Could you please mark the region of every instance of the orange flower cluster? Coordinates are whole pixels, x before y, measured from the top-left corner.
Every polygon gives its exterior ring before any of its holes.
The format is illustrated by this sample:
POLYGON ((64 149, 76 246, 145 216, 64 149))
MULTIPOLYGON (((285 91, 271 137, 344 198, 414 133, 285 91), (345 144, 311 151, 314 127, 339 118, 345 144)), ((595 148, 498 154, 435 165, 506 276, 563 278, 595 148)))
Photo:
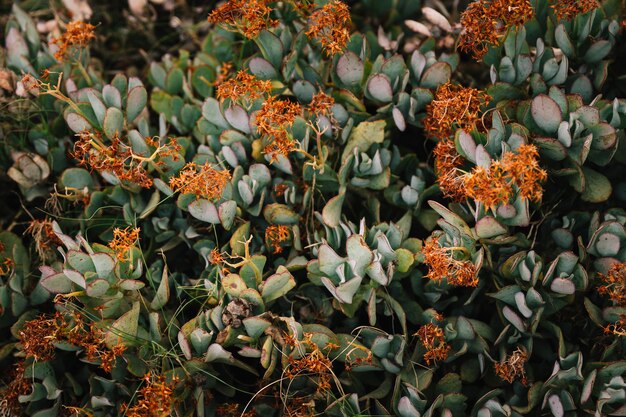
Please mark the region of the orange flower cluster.
POLYGON ((454 142, 450 140, 443 140, 438 142, 433 152, 435 159, 435 171, 437 175, 437 180, 440 188, 444 196, 458 202, 464 201, 465 195, 462 174, 459 168, 463 163, 464 159, 457 151, 454 142))
POLYGON ((477 59, 481 59, 487 52, 489 47, 498 45, 501 39, 511 27, 521 26, 533 17, 533 9, 529 0, 492 0, 488 2, 484 0, 478 0, 470 4, 463 13, 461 17, 461 24, 464 30, 459 39, 458 49, 472 54, 477 59))
POLYGON ((102 369, 106 372, 111 372, 117 358, 122 356, 125 350, 125 346, 120 344, 109 350, 104 343, 103 330, 96 327, 94 323, 86 324, 82 315, 72 312, 69 318, 58 312, 51 317, 42 315, 36 319, 26 322, 19 333, 20 343, 27 357, 32 357, 37 361, 44 361, 52 359, 55 353, 54 343, 63 342, 78 346, 84 349, 88 361, 99 361, 102 369))
POLYGON ((108 247, 115 251, 117 257, 120 261, 124 261, 128 259, 128 253, 138 240, 139 236, 140 228, 132 228, 129 226, 123 229, 117 228, 113 229, 113 240, 108 243, 108 247))
POLYGON ((483 91, 471 88, 467 88, 448 82, 438 87, 433 100, 426 108, 426 116, 424 120, 424 130, 431 136, 440 140, 449 139, 454 133, 455 128, 460 128, 469 132, 475 129, 479 118, 480 107, 489 103, 489 96, 483 91))
POLYGON ((226 80, 219 84, 216 94, 218 100, 223 101, 228 98, 233 102, 249 104, 260 98, 265 98, 271 93, 272 89, 271 81, 267 80, 260 80, 255 76, 244 71, 240 70, 235 77, 226 80))
MULTIPOLYGON (((295 359, 292 355, 288 357, 288 365, 284 371, 285 376, 289 379, 293 379, 303 373, 316 376, 317 392, 327 391, 331 388, 332 374, 332 363, 325 353, 321 351, 316 343, 312 341, 312 333, 304 333, 303 339, 300 343, 306 347, 310 351, 299 359, 295 359)), ((330 345, 325 348, 331 350, 335 345, 330 345)))
POLYGON ((465 193, 467 197, 483 203, 487 210, 509 202, 514 193, 514 185, 519 190, 519 194, 522 198, 537 202, 541 200, 543 193, 542 183, 547 179, 547 172, 540 167, 538 161, 538 149, 533 145, 527 144, 519 147, 518 153, 506 152, 500 160, 492 161, 488 170, 479 166, 475 167, 472 171, 464 176, 465 193))
POLYGON ((476 287, 479 281, 478 276, 478 272, 472 261, 462 261, 454 259, 453 255, 453 251, 460 248, 450 248, 442 247, 435 237, 431 236, 425 243, 422 249, 422 253, 424 256, 424 263, 429 267, 429 271, 425 277, 439 283, 445 278, 450 285, 472 287, 476 287))
POLYGON ((273 253, 276 254, 281 253, 283 250, 281 243, 288 241, 291 237, 291 233, 289 227, 284 225, 269 225, 265 231, 265 239, 268 244, 273 248, 273 253))
POLYGON ((510 383, 519 378, 524 386, 528 384, 527 377, 525 373, 524 366, 528 359, 528 355, 526 351, 518 347, 513 353, 502 361, 494 363, 494 368, 495 372, 501 379, 510 383))
POLYGON ((269 97, 257 114, 255 122, 259 133, 269 142, 265 147, 263 152, 270 155, 273 161, 278 153, 287 156, 296 148, 297 142, 292 138, 287 129, 291 127, 295 120, 296 116, 300 115, 302 110, 299 104, 291 102, 288 100, 278 99, 274 97, 269 97))
POLYGON ((426 348, 426 352, 424 355, 424 359, 429 366, 432 361, 442 361, 447 358, 451 347, 446 343, 443 331, 440 327, 432 323, 428 323, 420 328, 414 335, 418 336, 422 345, 426 348))
POLYGON ((216 201, 220 199, 226 186, 231 181, 231 173, 227 170, 215 170, 207 161, 204 165, 200 166, 193 162, 189 162, 184 166, 177 176, 170 178, 170 185, 174 190, 183 194, 195 194, 197 198, 201 198, 209 200, 216 201))
POLYGON ((277 21, 269 18, 272 9, 266 5, 270 0, 230 0, 209 13, 208 19, 211 23, 225 25, 228 30, 241 33, 245 38, 252 39, 256 37, 264 30, 277 25, 277 21))
POLYGON ((128 417, 165 417, 170 415, 173 406, 175 402, 173 395, 175 384, 179 381, 175 376, 171 382, 167 382, 165 376, 161 375, 153 377, 148 372, 143 378, 145 383, 138 391, 138 400, 135 405, 129 408, 123 404, 121 412, 128 417))
POLYGON ((72 156, 78 160, 79 165, 85 166, 92 170, 100 172, 111 172, 117 176, 119 180, 136 184, 144 188, 150 188, 153 183, 153 179, 148 173, 146 166, 150 164, 157 168, 163 167, 165 163, 162 158, 170 157, 176 162, 180 157, 179 153, 182 148, 173 138, 169 143, 161 146, 157 138, 145 138, 146 144, 154 148, 153 153, 149 156, 145 157, 134 153, 131 147, 123 143, 117 136, 112 139, 109 147, 103 143, 101 134, 85 131, 78 134, 79 139, 74 145, 72 156))
POLYGON ((554 11, 558 20, 570 20, 574 18, 579 14, 583 14, 600 7, 600 4, 598 0, 556 0, 552 2, 551 7, 554 11))
POLYGON ((306 34, 309 38, 317 40, 322 46, 327 56, 332 56, 343 51, 350 38, 350 32, 349 27, 351 23, 350 15, 348 6, 340 0, 331 0, 331 1, 311 14, 310 21, 306 34))
POLYGON ((598 293, 609 296, 609 297, 617 306, 626 306, 626 263, 623 262, 614 264, 608 271, 607 274, 599 274, 599 277, 603 284, 598 286, 598 293))
POLYGON ((88 46, 91 40, 95 39, 95 33, 94 35, 95 26, 91 25, 91 24, 79 21, 72 21, 66 27, 66 31, 58 38, 53 39, 51 43, 58 45, 59 49, 54 55, 57 60, 61 61, 68 55, 70 47, 75 46, 83 47, 88 46))
POLYGON ((316 115, 331 115, 332 106, 336 103, 332 97, 321 91, 314 95, 311 101, 308 105, 308 110, 312 113, 316 115))

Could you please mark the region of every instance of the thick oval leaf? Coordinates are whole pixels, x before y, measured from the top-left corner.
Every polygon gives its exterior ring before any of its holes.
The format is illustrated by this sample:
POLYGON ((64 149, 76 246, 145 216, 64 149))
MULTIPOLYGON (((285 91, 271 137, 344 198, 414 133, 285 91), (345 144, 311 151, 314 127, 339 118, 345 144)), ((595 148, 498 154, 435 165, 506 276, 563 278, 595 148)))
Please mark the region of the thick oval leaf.
POLYGON ((126 110, 126 118, 128 122, 132 122, 136 119, 146 106, 148 98, 146 89, 142 86, 138 86, 130 90, 127 97, 126 110))
POLYGON ((115 107, 109 107, 106 112, 103 125, 103 129, 105 134, 109 139, 113 139, 117 134, 121 134, 123 130, 124 126, 124 117, 122 111, 115 107))
POLYGON ((556 134, 557 131, 562 120, 562 112, 559 106, 552 98, 544 94, 540 94, 533 99, 531 103, 531 114, 534 120, 542 130, 549 134, 556 134))

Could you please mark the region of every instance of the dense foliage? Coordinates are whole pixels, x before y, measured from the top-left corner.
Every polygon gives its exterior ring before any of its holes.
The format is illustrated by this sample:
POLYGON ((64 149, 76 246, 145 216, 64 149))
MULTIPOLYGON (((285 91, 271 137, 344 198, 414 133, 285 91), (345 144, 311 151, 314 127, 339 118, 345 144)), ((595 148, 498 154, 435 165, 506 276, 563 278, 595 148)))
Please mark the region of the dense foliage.
POLYGON ((219 3, 165 0, 137 0, 105 2, 25 0, 0 7, 4 44, 0 56, 0 416, 383 416, 535 416, 626 415, 626 134, 626 50, 623 2, 616 0, 480 0, 472 2, 397 0, 230 0, 219 3))

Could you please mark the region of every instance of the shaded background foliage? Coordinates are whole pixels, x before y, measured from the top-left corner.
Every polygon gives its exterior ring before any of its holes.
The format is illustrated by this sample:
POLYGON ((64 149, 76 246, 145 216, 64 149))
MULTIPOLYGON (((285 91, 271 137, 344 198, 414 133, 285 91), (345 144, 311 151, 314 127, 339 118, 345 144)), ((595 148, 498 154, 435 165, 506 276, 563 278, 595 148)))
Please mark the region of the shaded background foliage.
POLYGON ((324 415, 381 415, 418 416, 623 415, 626 411, 624 344, 626 331, 625 143, 623 4, 619 1, 543 1, 418 2, 409 0, 200 2, 168 0, 99 2, 33 1, 1 4, 0 105, 0 365, 3 369, 0 414, 9 416, 324 415))

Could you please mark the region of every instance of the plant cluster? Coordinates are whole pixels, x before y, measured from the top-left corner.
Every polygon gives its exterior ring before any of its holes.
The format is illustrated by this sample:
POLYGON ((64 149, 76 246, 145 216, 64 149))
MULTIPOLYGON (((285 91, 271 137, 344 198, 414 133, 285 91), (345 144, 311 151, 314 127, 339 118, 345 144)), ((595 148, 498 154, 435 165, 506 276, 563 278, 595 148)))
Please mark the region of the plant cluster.
POLYGON ((0 54, 0 352, 0 416, 159 416, 401 416, 626 416, 626 133, 625 5, 623 1, 511 0, 441 1, 393 0, 228 0, 204 3, 166 0, 131 0, 127 3, 22 1, 0 7, 3 32, 0 54))

